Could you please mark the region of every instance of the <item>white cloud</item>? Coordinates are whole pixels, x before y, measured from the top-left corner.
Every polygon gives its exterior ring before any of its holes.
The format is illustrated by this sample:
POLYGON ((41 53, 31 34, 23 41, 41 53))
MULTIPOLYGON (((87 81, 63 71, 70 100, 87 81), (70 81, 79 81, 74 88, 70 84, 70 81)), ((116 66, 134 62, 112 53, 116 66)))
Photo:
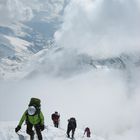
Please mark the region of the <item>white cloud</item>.
POLYGON ((3 0, 5 1, 0 1, 0 25, 5 25, 13 23, 19 21, 26 21, 30 20, 33 16, 32 9, 24 4, 22 1, 16 0, 3 0))
POLYGON ((98 57, 108 57, 118 55, 122 53, 126 53, 140 51, 140 41, 139 43, 140 30, 139 26, 140 22, 140 9, 137 0, 95 0, 72 0, 69 5, 65 8, 64 22, 61 29, 56 32, 55 37, 58 45, 67 48, 72 48, 76 49, 80 52, 89 54, 98 57))
POLYGON ((45 16, 48 17, 57 16, 62 9, 63 9, 64 3, 65 0, 32 0, 26 1, 28 0, 0 0, 0 25, 8 25, 12 23, 20 21, 24 21, 25 22, 30 20, 34 17, 36 13, 41 11, 45 11, 47 12, 45 16))

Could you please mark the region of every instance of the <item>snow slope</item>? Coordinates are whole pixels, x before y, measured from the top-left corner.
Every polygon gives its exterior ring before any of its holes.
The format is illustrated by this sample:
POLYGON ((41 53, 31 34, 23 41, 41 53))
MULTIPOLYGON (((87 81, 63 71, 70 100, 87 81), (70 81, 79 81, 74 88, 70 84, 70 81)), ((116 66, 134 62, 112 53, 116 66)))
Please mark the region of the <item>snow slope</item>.
POLYGON ((28 49, 26 48, 32 45, 31 43, 21 39, 15 37, 5 36, 3 37, 7 38, 10 42, 13 47, 14 45, 14 51, 19 52, 17 53, 21 53, 23 51, 27 51, 28 49))
MULTIPOLYGON (((0 140, 28 140, 30 139, 28 134, 26 134, 26 126, 23 126, 21 130, 20 130, 17 135, 14 130, 15 130, 16 123, 14 122, 0 122, 0 140)), ((43 136, 43 140, 69 140, 66 136, 66 129, 58 128, 52 127, 54 126, 48 125, 50 126, 46 126, 45 130, 42 132, 43 136)), ((86 136, 83 136, 84 130, 80 129, 77 128, 75 132, 75 139, 78 140, 106 140, 102 138, 95 135, 96 134, 91 134, 91 138, 86 138, 86 136)), ((37 140, 37 136, 35 134, 35 140, 37 140)))

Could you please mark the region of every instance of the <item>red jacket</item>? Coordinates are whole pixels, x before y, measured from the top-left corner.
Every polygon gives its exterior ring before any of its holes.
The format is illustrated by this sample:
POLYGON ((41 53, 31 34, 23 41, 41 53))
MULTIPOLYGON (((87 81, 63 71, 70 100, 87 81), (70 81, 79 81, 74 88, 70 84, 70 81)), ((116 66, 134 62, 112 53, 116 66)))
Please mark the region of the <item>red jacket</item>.
POLYGON ((91 133, 89 128, 87 127, 86 126, 84 133, 85 134, 86 132, 87 136, 87 137, 91 137, 90 136, 91 133))
POLYGON ((52 114, 52 116, 51 117, 54 122, 59 122, 60 115, 58 114, 54 114, 56 113, 52 114))

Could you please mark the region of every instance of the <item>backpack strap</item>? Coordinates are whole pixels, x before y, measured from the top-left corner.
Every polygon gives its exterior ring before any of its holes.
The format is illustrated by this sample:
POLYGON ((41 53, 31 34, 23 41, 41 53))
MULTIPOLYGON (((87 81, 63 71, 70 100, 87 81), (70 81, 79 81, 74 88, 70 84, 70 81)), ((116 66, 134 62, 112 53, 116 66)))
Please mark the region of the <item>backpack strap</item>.
POLYGON ((25 114, 26 116, 26 125, 29 121, 28 120, 28 111, 27 109, 25 114))
MULTIPOLYGON (((40 108, 38 109, 37 109, 36 113, 32 116, 37 115, 38 115, 38 117, 40 121, 41 124, 41 119, 40 112, 41 112, 40 108)), ((29 121, 29 118, 28 120, 29 116, 28 111, 27 109, 25 114, 26 116, 26 125, 29 121)))

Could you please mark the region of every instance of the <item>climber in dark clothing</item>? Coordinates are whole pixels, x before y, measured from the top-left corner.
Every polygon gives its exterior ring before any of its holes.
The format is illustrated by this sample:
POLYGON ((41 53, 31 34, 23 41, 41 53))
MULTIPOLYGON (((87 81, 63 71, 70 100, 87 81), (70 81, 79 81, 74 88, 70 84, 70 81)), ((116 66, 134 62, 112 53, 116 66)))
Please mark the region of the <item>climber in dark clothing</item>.
POLYGON ((75 130, 77 126, 76 121, 76 119, 72 117, 72 119, 71 117, 68 121, 67 132, 67 137, 70 138, 70 133, 72 130, 72 136, 71 137, 73 140, 74 136, 75 130))
POLYGON ((60 119, 60 116, 56 110, 55 113, 53 113, 51 117, 54 124, 55 125, 53 126, 58 128, 60 119))

